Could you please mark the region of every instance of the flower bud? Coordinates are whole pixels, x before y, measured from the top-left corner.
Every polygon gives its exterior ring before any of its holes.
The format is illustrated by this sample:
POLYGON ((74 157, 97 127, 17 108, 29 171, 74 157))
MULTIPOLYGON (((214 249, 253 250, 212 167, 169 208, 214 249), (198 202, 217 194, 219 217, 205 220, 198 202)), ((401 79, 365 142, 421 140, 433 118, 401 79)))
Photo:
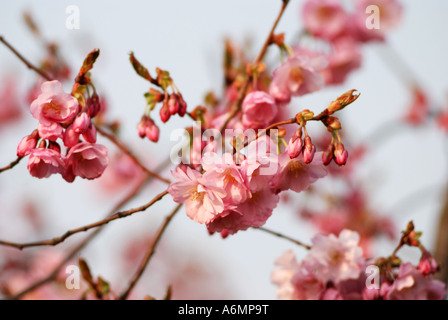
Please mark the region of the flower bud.
POLYGON ((187 110, 187 105, 181 94, 179 92, 178 96, 179 104, 179 109, 178 114, 182 117, 186 114, 187 110))
POLYGON ((164 100, 162 107, 160 109, 160 117, 161 121, 165 123, 166 122, 168 121, 171 115, 169 109, 167 100, 164 100))
POLYGON ((326 151, 323 152, 322 157, 322 161, 325 166, 329 165, 332 159, 333 159, 334 151, 335 149, 333 144, 330 144, 326 150, 326 151))
POLYGON ((424 275, 434 274, 438 271, 439 267, 436 261, 429 252, 425 250, 423 253, 418 265, 417 269, 421 271, 424 275))
POLYGON ((85 140, 90 143, 96 143, 96 137, 97 139, 96 131, 96 127, 92 124, 90 124, 90 125, 82 134, 85 140))
POLYGON ((59 153, 61 153, 61 149, 60 145, 57 142, 51 141, 48 142, 48 146, 47 148, 55 151, 59 153))
POLYGON ((87 112, 90 117, 90 118, 94 118, 101 110, 101 106, 99 98, 97 94, 93 92, 92 96, 87 99, 86 104, 87 108, 87 112))
POLYGON ((31 153, 32 150, 36 148, 39 137, 38 131, 36 128, 30 135, 26 136, 20 141, 18 146, 17 149, 17 156, 19 157, 23 157, 31 153))
POLYGON ((304 139, 305 145, 303 149, 303 156, 304 162, 308 164, 312 162, 316 149, 314 145, 312 144, 311 139, 308 135, 304 139))
POLYGON ((293 159, 299 156, 299 155, 302 150, 303 145, 301 137, 297 136, 294 135, 289 141, 287 148, 288 156, 289 154, 290 159, 293 159))
POLYGON ((171 94, 169 97, 168 101, 168 105, 169 111, 171 115, 174 115, 179 112, 180 106, 178 99, 176 94, 171 94))
POLYGON ((343 109, 345 107, 353 102, 358 98, 360 94, 355 94, 353 93, 357 91, 356 89, 352 89, 341 95, 335 100, 330 103, 330 104, 327 108, 329 114, 333 114, 333 113, 343 109))
POLYGON ((73 130, 77 133, 82 133, 86 130, 88 129, 91 124, 91 120, 89 115, 85 112, 82 112, 76 117, 73 123, 73 130))
POLYGON ((335 161, 339 166, 343 166, 346 164, 348 156, 348 152, 345 149, 343 144, 341 143, 337 143, 339 144, 336 144, 334 153, 335 161))
POLYGON ((80 134, 75 132, 72 125, 70 125, 65 131, 63 135, 63 141, 65 146, 70 148, 71 147, 75 146, 78 143, 80 134))

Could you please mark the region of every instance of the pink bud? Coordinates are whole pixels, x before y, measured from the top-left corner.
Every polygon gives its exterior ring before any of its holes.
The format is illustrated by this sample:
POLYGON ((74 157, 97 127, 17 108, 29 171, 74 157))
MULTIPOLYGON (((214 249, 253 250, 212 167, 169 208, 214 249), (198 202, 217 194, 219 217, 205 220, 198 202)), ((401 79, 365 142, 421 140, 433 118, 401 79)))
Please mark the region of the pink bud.
POLYGON ((140 122, 138 123, 137 127, 138 135, 142 138, 144 138, 146 134, 145 129, 145 127, 147 120, 148 117, 145 115, 143 115, 140 122))
POLYGON ((187 110, 187 105, 181 94, 179 92, 178 96, 179 104, 179 109, 178 114, 182 117, 186 114, 187 110))
POLYGON ((71 147, 75 146, 78 143, 80 134, 75 132, 72 125, 70 125, 65 131, 63 135, 63 141, 65 146, 70 148, 71 147))
POLYGON ((330 144, 325 152, 322 153, 322 161, 325 166, 329 165, 332 159, 333 159, 334 151, 334 145, 332 144, 330 144))
POLYGON ((91 117, 89 118, 94 118, 101 110, 101 106, 98 95, 94 93, 91 97, 88 98, 86 102, 88 115, 91 117))
POLYGON ((437 272, 439 268, 437 263, 430 253, 428 251, 424 251, 418 265, 417 269, 419 270, 425 275, 433 274, 437 272))
POLYGON ((314 157, 314 156, 316 149, 314 145, 312 144, 311 139, 308 135, 304 139, 305 145, 303 149, 303 158, 305 163, 311 163, 314 157))
POLYGON ((345 149, 343 144, 342 143, 338 143, 335 147, 334 155, 336 163, 340 166, 344 166, 346 164, 348 156, 348 152, 345 149))
POLYGON ((180 105, 176 94, 171 94, 168 101, 168 105, 169 111, 171 115, 175 115, 179 111, 180 107, 180 105))
POLYGON ((289 141, 287 148, 288 156, 289 154, 290 159, 293 159, 299 156, 299 155, 302 150, 303 145, 302 140, 301 138, 297 136, 293 136, 289 141))
POLYGON ((159 129, 152 119, 150 118, 148 118, 148 119, 145 130, 146 137, 150 140, 154 142, 157 142, 159 139, 159 129))
POLYGON ((52 141, 49 141, 48 144, 48 149, 54 150, 55 151, 59 153, 61 153, 61 149, 60 145, 56 142, 52 141))
POLYGON ((168 104, 165 100, 160 110, 160 117, 161 121, 165 123, 166 122, 168 121, 171 115, 169 109, 168 104))
POLYGON ((76 133, 82 133, 86 130, 88 129, 91 124, 91 120, 89 116, 86 112, 82 112, 76 117, 73 123, 73 128, 76 133))
POLYGON ((17 156, 19 157, 23 157, 31 153, 32 150, 36 148, 39 137, 38 131, 34 130, 30 135, 26 136, 20 141, 18 146, 17 149, 17 156))
POLYGON ((96 127, 91 123, 90 125, 82 134, 85 140, 90 143, 96 143, 96 137, 97 139, 96 131, 96 127))

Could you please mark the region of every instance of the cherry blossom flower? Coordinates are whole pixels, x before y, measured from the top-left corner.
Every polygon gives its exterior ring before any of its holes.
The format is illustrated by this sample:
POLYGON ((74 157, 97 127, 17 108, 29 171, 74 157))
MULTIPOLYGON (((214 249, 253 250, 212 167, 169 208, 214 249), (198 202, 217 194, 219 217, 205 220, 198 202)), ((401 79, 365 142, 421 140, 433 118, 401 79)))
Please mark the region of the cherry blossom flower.
POLYGON ((323 56, 312 56, 301 53, 290 58, 284 63, 276 69, 274 70, 272 82, 269 87, 269 94, 278 102, 285 103, 289 102, 292 96, 301 96, 321 89, 325 83, 319 71, 326 67, 327 62, 323 56))
POLYGON ((172 171, 172 175, 177 180, 169 185, 168 191, 175 202, 185 204, 187 216, 197 223, 207 223, 213 219, 218 214, 222 213, 224 210, 224 206, 223 199, 226 195, 225 191, 221 188, 216 186, 213 180, 204 179, 201 173, 186 166, 186 173, 181 168, 177 167, 175 171, 172 171))
POLYGON ((327 236, 321 235, 315 236, 312 240, 312 247, 303 262, 308 270, 312 270, 316 277, 324 282, 331 281, 337 285, 340 281, 351 279, 357 279, 361 273, 364 262, 362 249, 359 246, 359 234, 344 228, 337 238, 333 233, 327 236))
POLYGON ((307 31, 314 35, 314 36, 329 40, 333 39, 340 34, 341 34, 346 26, 347 19, 347 15, 341 5, 340 1, 334 0, 308 0, 304 5, 302 11, 302 17, 307 31))
POLYGON ((446 294, 446 286, 442 281, 431 279, 433 278, 425 276, 422 272, 414 267, 411 263, 402 263, 399 269, 398 277, 388 289, 384 297, 387 300, 441 300, 445 298, 446 294))
POLYGON ((266 127, 275 117, 277 113, 277 107, 273 98, 268 94, 262 91, 253 91, 246 95, 245 99, 243 101, 242 106, 243 118, 242 116, 243 125, 247 128, 258 129, 266 127))
POLYGON ((275 260, 275 264, 279 268, 274 269, 271 274, 271 282, 279 287, 275 292, 280 300, 289 300, 293 299, 295 289, 291 281, 299 269, 299 265, 294 254, 292 250, 288 250, 283 253, 282 256, 275 260))
POLYGON ((31 103, 30 110, 32 115, 44 125, 48 126, 55 122, 63 124, 68 123, 76 116, 79 110, 79 107, 77 99, 62 91, 62 84, 56 80, 44 82, 41 86, 41 94, 31 103))
POLYGON ((212 219, 207 225, 208 230, 211 232, 221 232, 226 229, 229 234, 233 234, 241 230, 246 230, 250 227, 259 227, 265 224, 266 220, 270 217, 279 200, 279 196, 272 193, 268 188, 251 194, 251 197, 247 199, 232 210, 226 211, 212 219))
POLYGON ((17 149, 17 156, 19 157, 23 157, 31 153, 32 150, 36 148, 39 137, 38 131, 34 130, 30 135, 26 136, 20 141, 18 146, 17 149))
POLYGON ((42 178, 47 178, 51 175, 57 173, 62 173, 64 169, 64 162, 62 158, 61 154, 54 150, 50 149, 41 148, 37 148, 32 150, 29 157, 27 167, 30 173, 33 177, 42 178))
POLYGON ((269 186, 277 193, 281 191, 290 189, 296 192, 300 192, 307 189, 310 185, 319 179, 327 175, 327 170, 323 165, 320 152, 318 153, 311 163, 307 164, 303 161, 303 156, 301 155, 293 159, 290 158, 287 152, 286 152, 279 155, 278 162, 279 160, 279 166, 278 173, 273 178, 269 186))
POLYGON ((107 148, 99 144, 93 144, 85 142, 81 142, 71 148, 67 155, 66 159, 67 175, 70 175, 70 170, 74 176, 78 176, 82 178, 93 179, 100 177, 108 165, 107 148))

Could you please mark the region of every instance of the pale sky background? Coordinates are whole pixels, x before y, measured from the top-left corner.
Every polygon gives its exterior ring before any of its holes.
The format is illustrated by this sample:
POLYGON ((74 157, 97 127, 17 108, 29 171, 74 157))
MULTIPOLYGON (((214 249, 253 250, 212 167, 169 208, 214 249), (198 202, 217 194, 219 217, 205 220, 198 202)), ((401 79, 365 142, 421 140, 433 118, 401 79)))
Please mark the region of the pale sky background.
MULTIPOLYGON (((32 12, 46 38, 59 42, 62 53, 74 70, 78 69, 86 54, 94 48, 102 50, 93 71, 93 78, 98 90, 108 97, 111 118, 118 118, 122 123, 122 139, 132 146, 150 167, 155 167, 169 152, 169 133, 172 129, 190 125, 188 119, 177 118, 161 128, 161 141, 156 145, 138 138, 135 128, 143 111, 145 101, 142 95, 149 85, 134 73, 127 58, 130 51, 151 71, 157 66, 169 70, 191 109, 202 102, 203 95, 211 89, 220 94, 222 76, 221 63, 224 36, 228 36, 240 42, 250 36, 256 52, 260 48, 280 7, 281 0, 209 1, 205 0, 131 1, 3 1, 0 6, 0 33, 31 61, 38 61, 42 56, 41 48, 22 22, 22 12, 27 9, 32 12), (65 27, 66 9, 70 4, 80 7, 80 30, 69 30, 65 27)), ((423 242, 431 248, 447 174, 446 136, 432 124, 424 129, 407 130, 382 142, 360 168, 358 178, 371 193, 370 206, 394 218, 400 231, 412 218, 418 230, 424 231, 423 242), (418 191, 420 197, 405 205, 398 203, 418 191)), ((219 236, 209 237, 204 227, 189 220, 182 210, 169 227, 163 240, 170 249, 182 252, 172 267, 179 268, 190 260, 199 259, 199 263, 225 281, 233 299, 275 299, 275 287, 270 282, 270 274, 274 267, 274 260, 290 248, 300 257, 305 251, 286 241, 258 231, 240 232, 223 241, 219 236)), ((0 174, 0 226, 13 220, 16 226, 21 224, 14 216, 18 202, 23 202, 23 197, 30 197, 38 202, 50 226, 43 237, 48 238, 60 235, 69 229, 97 221, 119 200, 119 196, 108 197, 95 190, 100 184, 78 179, 72 184, 66 184, 59 175, 43 180, 34 179, 27 173, 25 160, 13 170, 0 174)), ((369 45, 363 49, 363 68, 353 73, 344 85, 324 90, 294 101, 298 108, 310 108, 316 112, 341 93, 353 88, 361 91, 361 98, 343 113, 343 127, 361 142, 384 123, 401 116, 411 100, 407 88, 380 57, 381 46, 369 45)), ((429 90, 432 103, 440 107, 446 105, 448 61, 446 57, 448 42, 445 33, 447 27, 448 2, 437 0, 426 1, 406 0, 403 23, 389 35, 390 46, 399 54, 403 62, 412 68, 414 74, 425 89, 429 90)), ((92 243, 82 254, 90 263, 95 274, 113 279, 117 258, 112 255, 129 237, 155 230, 173 205, 168 197, 148 211, 110 224, 102 236, 92 243)), ((315 230, 307 223, 301 222, 287 209, 278 206, 265 226, 308 243, 315 230)), ((17 125, 0 128, 0 166, 14 160, 17 142, 36 127, 36 121, 28 114, 28 119, 17 125)), ((22 88, 27 88, 36 76, 4 47, 0 45, 0 76, 10 73, 18 75, 22 88)), ((292 0, 276 31, 286 32, 286 40, 291 41, 301 29, 299 10, 302 1, 292 0)), ((130 208, 145 203, 164 188, 162 184, 156 183, 126 207, 130 208)), ((21 228, 0 233, 0 238, 22 242, 31 240, 21 228)), ((148 269, 145 285, 149 288, 164 264, 159 261, 148 269)), ((390 254, 393 244, 381 240, 377 246, 378 254, 390 254)), ((164 294, 162 288, 147 291, 158 298, 164 294)), ((77 235, 67 240, 65 245, 73 244, 83 236, 77 235)), ((116 284, 120 290, 130 275, 123 275, 123 283, 116 284)), ((276 52, 269 55, 269 61, 274 61, 276 52)), ((111 146, 100 137, 99 142, 111 146)))

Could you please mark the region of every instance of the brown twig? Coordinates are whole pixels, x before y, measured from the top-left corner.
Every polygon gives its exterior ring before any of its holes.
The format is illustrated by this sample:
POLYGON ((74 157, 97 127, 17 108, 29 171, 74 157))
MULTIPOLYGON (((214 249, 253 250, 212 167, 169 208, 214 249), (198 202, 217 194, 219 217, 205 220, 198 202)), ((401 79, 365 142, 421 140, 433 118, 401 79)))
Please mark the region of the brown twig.
POLYGON ((117 147, 123 152, 129 156, 143 171, 157 179, 170 185, 171 181, 167 179, 162 177, 158 174, 157 173, 150 170, 144 165, 141 162, 131 151, 112 134, 107 132, 100 127, 96 125, 97 132, 109 140, 117 147))
POLYGON ((24 158, 22 157, 18 157, 17 159, 12 162, 8 165, 2 168, 0 168, 0 173, 13 168, 14 167, 24 158))
MULTIPOLYGON (((230 113, 226 120, 220 128, 220 132, 223 133, 228 124, 231 120, 241 109, 242 102, 245 96, 251 80, 253 76, 250 72, 246 77, 239 91, 237 99, 233 105, 230 113)), ((272 38, 275 30, 290 0, 283 0, 281 9, 265 41, 263 46, 260 51, 253 64, 256 65, 260 63, 266 53, 267 49, 272 42, 272 38)))
POLYGON ((138 281, 141 277, 149 262, 155 252, 155 250, 162 236, 168 225, 174 216, 178 211, 181 208, 182 204, 178 204, 174 209, 165 219, 163 223, 159 229, 155 237, 152 241, 150 246, 144 258, 141 262, 139 267, 132 278, 128 286, 125 291, 121 294, 120 299, 123 300, 127 299, 130 293, 135 286, 138 281))
POLYGON ((41 76, 48 81, 49 81, 53 80, 44 72, 36 67, 32 64, 17 51, 9 42, 5 40, 3 36, 0 35, 0 41, 17 56, 28 68, 33 70, 39 74, 41 76))
POLYGON ((0 241, 0 245, 8 246, 17 248, 21 250, 25 248, 31 247, 44 246, 54 246, 62 242, 69 237, 77 233, 84 232, 94 228, 97 228, 110 222, 114 220, 122 218, 127 217, 135 213, 144 211, 151 206, 156 202, 160 200, 169 192, 163 191, 146 204, 136 208, 124 211, 117 212, 109 217, 91 224, 87 225, 74 229, 68 231, 61 236, 48 240, 39 241, 26 243, 17 243, 6 241, 0 241))
POLYGON ((294 243, 308 250, 312 249, 311 248, 311 246, 303 243, 299 241, 288 236, 282 234, 263 227, 255 227, 252 229, 259 230, 260 230, 278 237, 285 239, 294 243))

